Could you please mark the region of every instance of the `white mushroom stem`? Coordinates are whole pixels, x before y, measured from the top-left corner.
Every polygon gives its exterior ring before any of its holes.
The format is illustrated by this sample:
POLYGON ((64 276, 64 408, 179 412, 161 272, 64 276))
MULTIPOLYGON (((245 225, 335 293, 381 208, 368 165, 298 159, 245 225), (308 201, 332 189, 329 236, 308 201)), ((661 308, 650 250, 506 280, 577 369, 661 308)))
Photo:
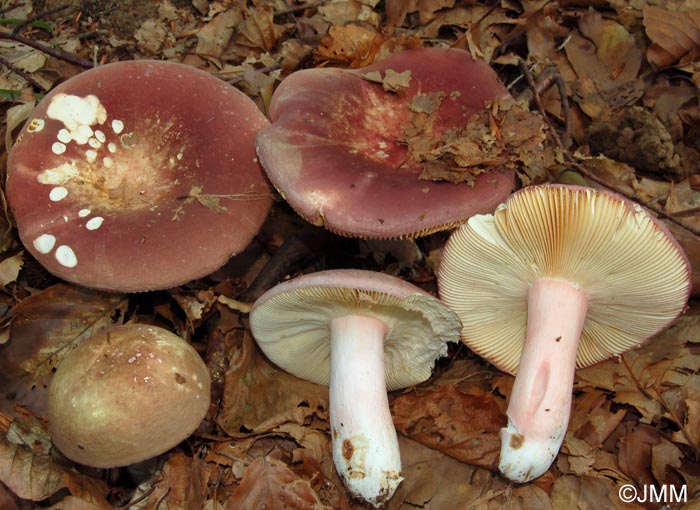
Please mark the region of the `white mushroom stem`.
POLYGON ((397 437, 389 408, 385 379, 384 350, 384 337, 387 331, 386 325, 376 318, 358 315, 349 315, 332 319, 330 324, 331 340, 331 367, 329 407, 334 462, 337 470, 350 493, 378 508, 391 497, 402 479, 400 475, 401 463, 397 437))
POLYGON ((526 339, 507 411, 508 427, 501 429, 501 449, 499 469, 504 476, 516 482, 526 482, 538 477, 548 470, 559 450, 568 427, 572 398, 572 391, 578 346, 588 307, 588 298, 581 288, 567 281, 552 279, 544 279, 535 283, 528 291, 528 313, 526 339))

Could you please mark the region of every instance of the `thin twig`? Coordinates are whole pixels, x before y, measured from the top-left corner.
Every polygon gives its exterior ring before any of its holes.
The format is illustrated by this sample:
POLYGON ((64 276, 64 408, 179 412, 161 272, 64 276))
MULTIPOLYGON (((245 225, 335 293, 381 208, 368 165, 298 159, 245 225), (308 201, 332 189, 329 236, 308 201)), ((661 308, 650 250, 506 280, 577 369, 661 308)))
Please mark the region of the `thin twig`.
POLYGON ((16 66, 14 64, 2 57, 0 57, 0 65, 4 66, 12 72, 17 75, 24 79, 30 84, 34 87, 42 91, 46 92, 46 87, 41 84, 28 73, 16 66))
POLYGON ((537 109, 541 114, 549 129, 550 134, 554 140, 556 145, 562 149, 566 149, 557 131, 551 123, 549 117, 542 104, 537 85, 525 61, 519 58, 518 65, 519 69, 524 76, 532 93, 532 97, 537 109))
POLYGON ((93 67, 93 63, 75 55, 33 40, 17 34, 2 32, 0 32, 0 39, 11 40, 38 50, 46 54, 86 69, 89 69, 93 67))
POLYGON ((40 12, 28 17, 14 27, 12 31, 13 35, 18 35, 21 30, 32 23, 48 16, 56 13, 66 9, 71 6, 68 4, 65 4, 40 12))
POLYGON ((0 15, 3 15, 19 7, 21 5, 17 4, 15 5, 13 5, 0 9, 0 15))
POLYGON ((572 121, 570 104, 568 98, 564 81, 558 72, 555 78, 555 82, 559 94, 562 107, 562 111, 564 120, 564 133, 562 139, 563 144, 566 148, 570 148, 572 143, 571 129, 572 121))

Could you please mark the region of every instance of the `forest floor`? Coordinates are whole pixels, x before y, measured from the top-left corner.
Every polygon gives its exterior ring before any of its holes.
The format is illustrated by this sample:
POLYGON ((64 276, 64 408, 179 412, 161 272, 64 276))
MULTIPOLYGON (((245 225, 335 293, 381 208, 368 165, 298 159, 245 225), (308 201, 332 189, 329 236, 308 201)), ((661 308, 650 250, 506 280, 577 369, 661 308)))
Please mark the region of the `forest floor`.
MULTIPOLYGON (((331 268, 354 267, 394 274, 437 295, 436 271, 448 231, 413 240, 378 241, 341 238, 303 221, 280 198, 253 244, 216 273, 175 289, 137 294, 107 294, 62 282, 46 271, 23 249, 8 209, 0 217, 0 503, 1 509, 97 510, 115 508, 164 510, 365 509, 346 494, 331 461, 327 390, 278 370, 259 351, 248 329, 248 304, 266 288, 250 288, 279 248, 291 239, 314 239, 304 256, 296 257, 278 278, 331 268), (125 469, 99 470, 73 464, 51 446, 46 420, 46 386, 65 351, 115 319, 161 325, 186 337, 207 360, 214 380, 215 405, 197 433, 159 458, 157 473, 138 484, 125 469)), ((145 58, 181 62, 204 70, 242 90, 266 113, 274 90, 291 72, 314 67, 361 68, 404 48, 437 46, 461 48, 490 64, 515 97, 529 99, 529 107, 545 120, 547 165, 519 168, 520 186, 549 182, 573 182, 611 189, 653 210, 687 250, 696 280, 700 270, 700 103, 700 4, 692 0, 405 0, 298 1, 294 0, 87 0, 5 0, 0 6, 0 96, 6 145, 0 151, 2 169, 14 138, 42 94, 94 64, 145 58)), ((572 418, 561 451, 549 472, 529 484, 512 484, 498 474, 499 433, 513 379, 461 346, 452 348, 426 383, 390 394, 391 411, 399 434, 404 478, 387 509, 564 509, 579 510, 655 508, 700 509, 700 308, 692 298, 687 312, 644 347, 576 372, 572 418), (630 485, 638 496, 624 500, 630 485)))

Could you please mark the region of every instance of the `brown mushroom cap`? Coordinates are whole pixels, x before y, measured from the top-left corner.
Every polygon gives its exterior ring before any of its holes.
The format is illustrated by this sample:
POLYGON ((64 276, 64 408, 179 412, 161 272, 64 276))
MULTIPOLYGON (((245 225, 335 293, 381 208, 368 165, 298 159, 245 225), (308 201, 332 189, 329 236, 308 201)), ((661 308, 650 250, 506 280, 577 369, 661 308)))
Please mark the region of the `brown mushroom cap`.
POLYGON ((419 179, 423 166, 409 160, 406 143, 407 131, 419 110, 431 110, 429 130, 436 140, 450 129, 463 127, 471 115, 483 109, 487 101, 510 96, 487 63, 474 60, 468 52, 455 49, 423 48, 397 53, 369 67, 353 70, 326 68, 309 69, 293 73, 283 81, 274 93, 270 106, 272 125, 258 134, 258 152, 268 177, 297 213, 309 221, 342 235, 381 238, 422 235, 454 226, 474 214, 491 210, 508 196, 514 185, 513 171, 480 174, 472 185, 419 179), (395 92, 387 92, 377 80, 403 74, 404 85, 395 92))
POLYGON ((58 86, 39 103, 8 156, 7 198, 15 217, 21 239, 33 256, 52 273, 66 280, 86 286, 108 290, 135 291, 169 288, 211 273, 248 245, 264 220, 271 205, 270 189, 256 158, 254 140, 257 131, 269 123, 249 97, 207 73, 185 65, 152 61, 130 61, 105 65, 79 74, 58 86))
POLYGON ((196 351, 178 336, 162 328, 145 325, 130 324, 111 328, 98 333, 69 353, 60 364, 50 385, 48 411, 50 433, 54 443, 68 458, 85 465, 104 468, 129 465, 158 455, 177 445, 195 430, 207 412, 210 400, 210 377, 206 366, 196 351))

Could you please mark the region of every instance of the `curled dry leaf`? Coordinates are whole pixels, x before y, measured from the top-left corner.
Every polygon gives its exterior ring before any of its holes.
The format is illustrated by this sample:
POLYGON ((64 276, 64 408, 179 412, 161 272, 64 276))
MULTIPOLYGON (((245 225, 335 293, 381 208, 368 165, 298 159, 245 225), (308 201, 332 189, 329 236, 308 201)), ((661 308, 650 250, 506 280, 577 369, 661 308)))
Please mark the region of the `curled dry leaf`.
POLYGON ((257 510, 263 508, 270 510, 330 510, 327 506, 323 505, 308 481, 301 479, 282 462, 273 458, 262 457, 253 461, 247 468, 240 484, 227 501, 224 510, 257 510))
POLYGON ((46 411, 46 389, 54 370, 66 354, 99 329, 111 323, 113 314, 126 308, 126 299, 123 295, 105 293, 65 284, 58 284, 22 300, 14 309, 9 341, 0 346, 0 385, 3 389, 0 399, 0 410, 11 414, 15 405, 23 405, 40 415, 46 411))
POLYGON ((235 27, 242 21, 242 16, 241 9, 237 6, 233 6, 219 13, 215 16, 205 25, 197 31, 197 45, 195 51, 196 54, 203 57, 212 57, 217 58, 221 56, 229 42, 233 34, 235 27))
POLYGON ((647 58, 651 64, 657 68, 667 67, 676 63, 695 60, 700 49, 700 10, 691 10, 683 12, 672 11, 651 5, 643 7, 643 22, 647 35, 652 43, 647 51, 647 58))
POLYGON ((257 54, 270 51, 276 46, 278 40, 282 33, 282 27, 274 23, 274 13, 272 7, 261 2, 253 8, 247 9, 235 35, 234 40, 234 50, 235 54, 243 58, 247 57, 251 51, 257 54))
POLYGON ((49 451, 50 439, 35 420, 14 421, 6 434, 0 432, 0 481, 12 490, 17 496, 34 501, 44 500, 65 488, 71 495, 104 508, 109 508, 106 498, 108 490, 104 482, 84 475, 55 461, 49 451))
POLYGON ((500 408, 496 398, 490 393, 466 394, 448 385, 423 395, 407 394, 399 396, 392 402, 391 407, 395 425, 398 432, 425 445, 445 453, 463 462, 493 470, 497 469, 497 461, 500 448, 499 430, 506 425, 506 416, 500 408))
POLYGON ((217 421, 224 431, 234 437, 238 437, 246 431, 263 432, 269 431, 286 422, 305 424, 316 416, 326 420, 328 392, 327 388, 299 379, 273 366, 263 355, 248 330, 243 333, 233 334, 229 337, 230 346, 229 353, 230 365, 225 377, 225 386, 222 404, 217 421))
POLYGON ((382 35, 373 29, 353 24, 346 25, 334 25, 330 27, 328 34, 323 37, 315 53, 317 59, 328 61, 335 64, 342 64, 351 68, 363 67, 373 63, 384 39, 382 35))
POLYGON ((163 467, 153 479, 140 486, 132 497, 133 504, 128 505, 129 510, 150 510, 156 508, 160 510, 173 510, 196 509, 204 508, 207 494, 207 488, 210 473, 205 469, 203 461, 197 456, 191 457, 182 453, 178 453, 168 458, 163 467))
POLYGON ((408 148, 408 158, 424 167, 420 178, 424 180, 473 183, 475 177, 483 173, 513 170, 517 172, 524 185, 543 181, 547 175, 547 168, 554 164, 554 151, 543 150, 547 142, 546 126, 541 116, 530 111, 521 104, 508 101, 496 102, 491 109, 485 109, 469 118, 465 127, 449 130, 436 144, 433 130, 439 104, 445 97, 438 97, 436 106, 426 108, 426 104, 411 104, 411 124, 403 128, 406 135, 405 142, 408 148))
POLYGON ((581 18, 579 22, 579 32, 572 33, 572 38, 565 47, 566 54, 578 77, 587 77, 593 80, 598 91, 604 91, 618 88, 624 84, 635 79, 639 71, 642 60, 642 53, 637 44, 634 37, 620 24, 612 20, 604 19, 601 14, 595 11, 587 11, 581 18))

